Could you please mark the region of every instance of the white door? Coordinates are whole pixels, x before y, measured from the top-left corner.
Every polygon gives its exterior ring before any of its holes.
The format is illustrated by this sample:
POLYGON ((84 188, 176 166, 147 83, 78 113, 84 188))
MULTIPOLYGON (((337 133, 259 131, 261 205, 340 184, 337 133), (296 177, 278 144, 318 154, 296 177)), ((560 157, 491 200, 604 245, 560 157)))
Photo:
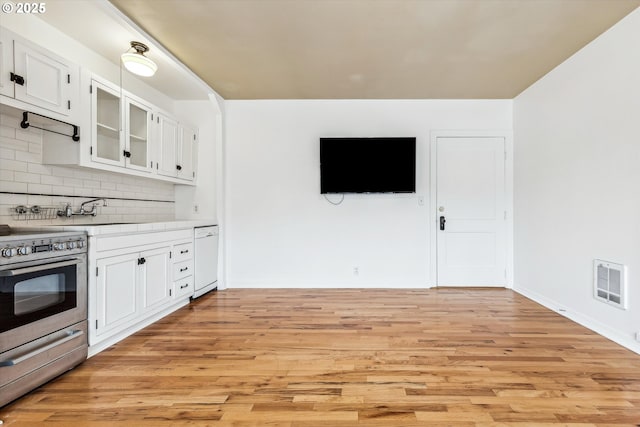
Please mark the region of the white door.
POLYGON ((123 120, 121 108, 121 101, 119 91, 117 87, 92 80, 91 89, 92 144, 91 153, 92 161, 118 166, 125 166, 124 147, 124 142, 121 136, 121 121, 123 120))
POLYGON ((98 259, 96 264, 98 269, 96 284, 97 324, 97 336, 115 328, 120 327, 130 319, 136 316, 137 312, 136 283, 138 271, 137 254, 129 254, 120 256, 98 259))
POLYGON ((151 172, 150 153, 151 108, 143 104, 129 98, 125 97, 124 101, 125 119, 125 163, 127 168, 133 169, 145 172, 151 172))
POLYGON ((158 114, 157 118, 159 126, 160 144, 158 154, 158 174, 162 175, 175 177, 178 171, 177 166, 178 126, 177 122, 160 114, 158 114))
POLYGON ((14 89, 14 84, 10 79, 11 72, 13 71, 13 43, 11 38, 4 29, 0 28, 0 95, 4 95, 13 98, 15 94, 14 89))
POLYGON ((141 259, 140 280, 142 296, 143 312, 170 300, 170 289, 171 281, 169 277, 170 255, 170 247, 165 247, 140 253, 141 259))
POLYGON ((437 286, 506 286, 506 213, 505 190, 505 143, 503 137, 438 137, 436 152, 437 250, 437 286))
POLYGON ((195 161, 196 133, 192 128, 181 125, 179 126, 178 165, 180 167, 176 177, 192 181, 195 177, 195 161))
POLYGON ((15 98, 65 115, 69 115, 70 105, 69 87, 71 80, 71 72, 68 66, 57 59, 39 52, 15 40, 14 45, 14 60, 15 74, 24 77, 24 83, 15 85, 15 98))

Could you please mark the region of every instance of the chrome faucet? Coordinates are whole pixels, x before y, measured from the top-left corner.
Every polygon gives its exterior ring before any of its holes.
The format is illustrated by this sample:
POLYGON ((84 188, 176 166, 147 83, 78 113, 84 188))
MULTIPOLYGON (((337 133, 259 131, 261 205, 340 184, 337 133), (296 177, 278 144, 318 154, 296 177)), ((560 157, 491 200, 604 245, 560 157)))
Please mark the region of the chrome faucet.
POLYGON ((57 215, 60 217, 64 216, 65 217, 70 217, 74 215, 72 208, 70 204, 66 204, 66 205, 63 210, 58 210, 57 215))
POLYGON ((103 202, 103 206, 107 206, 107 202, 105 198, 97 198, 82 203, 80 207, 80 210, 79 214, 82 215, 87 215, 96 216, 97 214, 96 206, 95 202, 102 200, 103 202), (85 210, 85 205, 90 204, 88 203, 93 203, 93 204, 90 210, 85 210))
POLYGON ((102 200, 103 202, 103 206, 107 206, 107 200, 104 198, 96 198, 91 200, 84 202, 80 205, 80 209, 79 212, 73 212, 72 206, 68 203, 62 210, 58 210, 57 215, 61 217, 66 217, 68 218, 77 215, 81 215, 83 216, 90 215, 95 217, 97 215, 96 202, 102 200), (90 204, 90 203, 94 203, 89 210, 85 210, 85 205, 90 204))

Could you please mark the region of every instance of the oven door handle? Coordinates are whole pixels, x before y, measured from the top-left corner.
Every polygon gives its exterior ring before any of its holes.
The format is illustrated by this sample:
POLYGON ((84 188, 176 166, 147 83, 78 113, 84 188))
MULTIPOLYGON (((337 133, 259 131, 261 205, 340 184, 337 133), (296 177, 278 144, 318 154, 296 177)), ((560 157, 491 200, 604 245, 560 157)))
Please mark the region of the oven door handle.
POLYGON ((67 331, 68 335, 62 338, 37 349, 33 351, 16 358, 3 361, 0 361, 0 367, 14 366, 51 349, 62 344, 79 337, 85 333, 81 330, 67 331))
POLYGON ((50 269, 68 266, 75 265, 80 263, 83 261, 80 259, 72 259, 63 261, 45 264, 31 267, 27 267, 2 271, 0 271, 0 277, 16 276, 29 273, 47 270, 50 269))

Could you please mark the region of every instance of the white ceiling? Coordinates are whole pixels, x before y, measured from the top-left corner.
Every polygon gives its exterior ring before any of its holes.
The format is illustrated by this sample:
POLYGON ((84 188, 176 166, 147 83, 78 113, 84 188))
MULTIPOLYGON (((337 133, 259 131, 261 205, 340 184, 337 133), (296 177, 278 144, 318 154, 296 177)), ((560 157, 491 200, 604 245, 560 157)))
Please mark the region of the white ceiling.
MULTIPOLYGON (((512 98, 640 5, 639 0, 109 0, 226 99, 399 99, 512 98)), ((89 8, 105 1, 56 1, 75 8, 71 19, 51 6, 44 19, 97 50, 117 59, 132 37, 112 27, 115 23, 90 19, 89 8)), ((162 68, 171 65, 159 63, 158 77, 165 92, 183 99, 195 96, 185 84, 163 75, 162 68)), ((150 58, 161 54, 161 49, 152 49, 150 58)))

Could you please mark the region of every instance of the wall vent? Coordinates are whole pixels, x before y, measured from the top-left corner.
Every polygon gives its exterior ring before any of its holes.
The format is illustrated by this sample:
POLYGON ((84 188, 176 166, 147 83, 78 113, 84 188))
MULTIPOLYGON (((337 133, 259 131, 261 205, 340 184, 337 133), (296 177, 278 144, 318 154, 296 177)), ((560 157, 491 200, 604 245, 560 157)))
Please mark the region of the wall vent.
POLYGON ((596 259, 594 262, 594 297, 599 300, 614 306, 618 308, 626 310, 627 306, 626 301, 626 277, 624 265, 596 259))

